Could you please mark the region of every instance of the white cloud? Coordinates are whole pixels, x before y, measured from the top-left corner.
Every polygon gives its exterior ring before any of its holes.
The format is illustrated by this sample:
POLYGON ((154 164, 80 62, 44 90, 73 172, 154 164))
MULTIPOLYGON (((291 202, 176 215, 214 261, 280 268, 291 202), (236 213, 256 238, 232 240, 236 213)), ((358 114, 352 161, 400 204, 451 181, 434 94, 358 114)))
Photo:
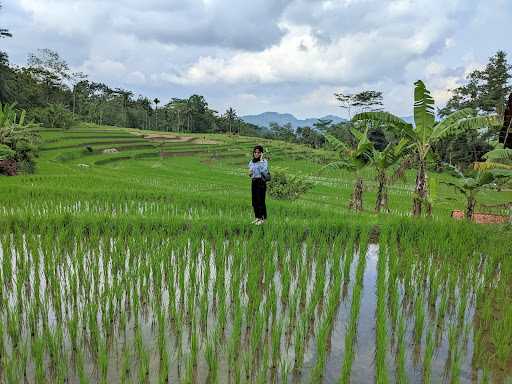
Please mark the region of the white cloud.
POLYGON ((144 1, 122 0, 111 1, 99 0, 19 0, 21 7, 31 15, 36 25, 42 29, 68 35, 79 34, 93 35, 97 31, 108 31, 137 36, 143 40, 153 40, 168 44, 210 46, 216 46, 257 50, 278 41, 282 33, 277 24, 278 19, 289 2, 284 0, 254 0, 250 2, 243 2, 236 0, 215 1, 177 0, 148 0, 144 1))
POLYGON ((28 54, 39 48, 53 48, 75 68, 88 73, 91 80, 102 81, 114 87, 123 87, 164 101, 173 97, 185 97, 193 93, 203 94, 221 112, 230 104, 242 113, 255 113, 270 109, 282 112, 291 112, 301 117, 341 112, 332 96, 333 91, 356 92, 363 89, 383 90, 386 108, 400 114, 409 114, 412 107, 412 83, 419 78, 424 79, 440 105, 449 97, 448 89, 458 86, 469 71, 482 65, 496 50, 510 47, 505 31, 512 16, 512 4, 507 0, 492 0, 485 2, 473 0, 257 0, 246 2, 235 0, 145 0, 4 0, 1 16, 15 37, 1 41, 15 64, 23 64, 28 54))

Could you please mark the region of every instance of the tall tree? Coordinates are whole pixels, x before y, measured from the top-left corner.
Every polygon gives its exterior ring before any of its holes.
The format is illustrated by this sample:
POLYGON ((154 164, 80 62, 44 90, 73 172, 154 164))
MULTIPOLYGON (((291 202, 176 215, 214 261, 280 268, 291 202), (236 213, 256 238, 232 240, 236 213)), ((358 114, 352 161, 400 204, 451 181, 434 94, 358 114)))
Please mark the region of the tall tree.
POLYGON ((381 110, 383 103, 383 99, 382 92, 370 90, 366 90, 359 93, 354 94, 350 94, 336 93, 334 94, 339 103, 340 103, 340 107, 346 109, 348 113, 350 120, 352 117, 351 113, 354 108, 357 113, 381 110))
POLYGON ((203 96, 195 94, 187 99, 187 108, 186 112, 187 122, 187 127, 189 132, 202 132, 207 131, 210 127, 208 115, 208 104, 203 96))
POLYGON ((498 51, 495 55, 489 58, 489 61, 484 69, 478 69, 471 72, 466 79, 468 83, 452 90, 452 96, 447 103, 445 107, 439 110, 439 115, 444 117, 456 111, 466 108, 471 108, 475 110, 479 113, 496 113, 502 117, 507 97, 512 90, 512 86, 510 83, 512 66, 507 62, 507 54, 503 51, 498 51))
POLYGON ((83 81, 87 79, 87 75, 81 72, 71 73, 72 89, 73 96, 72 107, 72 113, 74 118, 76 110, 77 93, 77 89, 78 85, 82 83, 83 81))
POLYGON ((231 107, 229 107, 226 111, 224 116, 228 124, 228 130, 231 135, 232 133, 232 127, 237 119, 237 115, 235 110, 231 107))
POLYGON ((176 131, 180 132, 184 130, 184 122, 189 108, 188 104, 188 100, 178 98, 174 98, 164 107, 170 111, 171 116, 173 116, 176 123, 174 125, 176 131))
POLYGON ((9 86, 9 81, 12 76, 12 72, 9 66, 8 55, 4 52, 0 51, 0 103, 6 103, 9 98, 10 93, 9 86))
POLYGON ((476 116, 473 110, 468 108, 452 113, 439 123, 435 122, 434 100, 423 82, 419 80, 415 83, 414 100, 414 125, 408 123, 396 116, 386 112, 366 112, 354 116, 353 121, 368 120, 382 125, 387 129, 394 129, 403 137, 407 138, 413 146, 417 160, 416 184, 413 201, 412 213, 416 216, 421 215, 423 210, 430 215, 432 206, 428 193, 427 174, 427 159, 431 152, 432 146, 441 139, 460 131, 495 126, 499 120, 494 116, 476 116))
POLYGON ((158 123, 158 105, 160 102, 161 101, 157 98, 156 97, 153 101, 155 104, 155 129, 158 130, 159 130, 158 123))
POLYGON ((116 87, 115 92, 120 98, 122 108, 123 118, 121 125, 125 127, 129 126, 128 125, 128 105, 131 100, 133 96, 133 92, 121 88, 117 88, 116 87))
POLYGON ((296 135, 290 122, 283 125, 282 126, 274 122, 271 123, 270 124, 270 129, 272 133, 273 138, 290 142, 295 142, 296 140, 296 135))
POLYGON ((482 109, 486 112, 495 112, 501 117, 503 116, 507 97, 512 90, 512 86, 509 82, 512 77, 511 71, 512 67, 507 61, 507 54, 503 51, 498 51, 494 56, 490 58, 489 62, 483 72, 483 81, 485 85, 482 90, 481 94, 482 104, 482 109))
POLYGON ((307 126, 305 127, 298 127, 296 130, 296 137, 298 142, 304 144, 308 145, 314 148, 318 148, 322 146, 325 142, 325 138, 322 133, 320 133, 316 130, 307 126))
POLYGON ((45 98, 46 104, 50 103, 52 95, 59 89, 65 87, 65 82, 71 79, 71 74, 70 69, 66 61, 61 58, 57 52, 49 49, 40 49, 35 53, 30 54, 28 60, 28 72, 38 81, 44 84, 45 90, 45 98))
MULTIPOLYGON (((11 76, 11 72, 9 67, 8 56, 6 52, 0 51, 0 103, 4 103, 7 101, 9 92, 8 85, 8 80, 11 76)), ((6 29, 0 27, 0 38, 12 37, 12 34, 6 29)), ((0 3, 0 12, 2 7, 0 3)))

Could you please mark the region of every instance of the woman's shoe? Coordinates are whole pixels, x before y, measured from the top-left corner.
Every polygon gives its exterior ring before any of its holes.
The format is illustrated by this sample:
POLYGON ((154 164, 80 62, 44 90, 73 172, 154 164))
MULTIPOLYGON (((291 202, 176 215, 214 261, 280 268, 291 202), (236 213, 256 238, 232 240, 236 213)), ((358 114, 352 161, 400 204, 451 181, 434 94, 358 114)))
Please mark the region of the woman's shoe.
POLYGON ((251 224, 255 224, 261 219, 256 219, 258 218, 254 219, 252 222, 251 220, 251 224))
POLYGON ((266 220, 260 219, 254 224, 259 225, 261 225, 265 223, 265 221, 266 220))

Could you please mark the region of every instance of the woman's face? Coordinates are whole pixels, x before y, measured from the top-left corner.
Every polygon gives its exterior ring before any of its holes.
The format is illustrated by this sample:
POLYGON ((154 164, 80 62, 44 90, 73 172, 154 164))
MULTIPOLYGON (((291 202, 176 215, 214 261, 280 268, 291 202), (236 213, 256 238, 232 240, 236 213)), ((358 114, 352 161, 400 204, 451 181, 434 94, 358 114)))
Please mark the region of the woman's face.
POLYGON ((262 153, 261 152, 259 149, 255 149, 253 153, 253 156, 256 158, 260 158, 262 153))

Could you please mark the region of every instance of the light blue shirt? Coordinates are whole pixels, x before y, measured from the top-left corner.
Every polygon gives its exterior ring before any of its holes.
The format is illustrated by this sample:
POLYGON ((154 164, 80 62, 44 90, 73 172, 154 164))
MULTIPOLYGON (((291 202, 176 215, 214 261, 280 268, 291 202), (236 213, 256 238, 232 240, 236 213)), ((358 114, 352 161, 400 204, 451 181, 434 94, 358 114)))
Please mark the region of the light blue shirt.
POLYGON ((249 163, 249 168, 252 172, 252 178, 261 178, 263 173, 264 174, 268 174, 268 164, 266 159, 264 159, 257 162, 253 162, 252 159, 249 163))

